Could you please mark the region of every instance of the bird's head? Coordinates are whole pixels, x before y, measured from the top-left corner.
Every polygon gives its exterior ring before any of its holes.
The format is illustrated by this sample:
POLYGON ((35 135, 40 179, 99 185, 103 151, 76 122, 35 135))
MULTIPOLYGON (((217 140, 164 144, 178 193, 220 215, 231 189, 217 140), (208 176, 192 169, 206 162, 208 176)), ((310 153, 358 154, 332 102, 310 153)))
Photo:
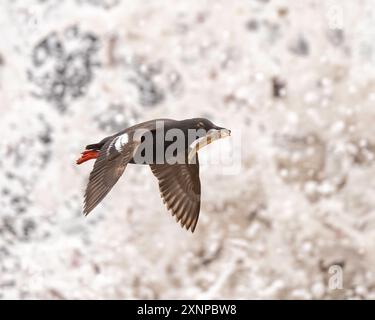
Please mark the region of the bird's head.
POLYGON ((185 120, 184 126, 188 126, 188 131, 193 131, 192 135, 189 139, 193 137, 194 141, 190 145, 190 151, 188 155, 188 160, 190 164, 194 158, 195 160, 195 154, 203 147, 209 144, 214 141, 231 135, 231 131, 225 128, 218 126, 214 124, 209 120, 204 118, 192 118, 194 119, 185 120))
POLYGON ((209 120, 205 118, 192 118, 194 119, 185 120, 188 127, 188 129, 195 130, 196 130, 199 137, 202 137, 213 133, 220 134, 221 137, 229 136, 231 132, 231 131, 225 128, 217 126, 209 120))

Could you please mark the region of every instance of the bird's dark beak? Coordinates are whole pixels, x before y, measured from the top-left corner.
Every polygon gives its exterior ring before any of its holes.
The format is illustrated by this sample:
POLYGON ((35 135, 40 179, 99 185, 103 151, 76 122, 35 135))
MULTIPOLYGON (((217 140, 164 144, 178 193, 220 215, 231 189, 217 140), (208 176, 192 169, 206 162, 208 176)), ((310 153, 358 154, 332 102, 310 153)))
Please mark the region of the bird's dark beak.
POLYGON ((221 127, 216 126, 215 128, 210 130, 210 131, 213 130, 218 131, 220 135, 220 138, 223 138, 231 135, 231 130, 221 127))

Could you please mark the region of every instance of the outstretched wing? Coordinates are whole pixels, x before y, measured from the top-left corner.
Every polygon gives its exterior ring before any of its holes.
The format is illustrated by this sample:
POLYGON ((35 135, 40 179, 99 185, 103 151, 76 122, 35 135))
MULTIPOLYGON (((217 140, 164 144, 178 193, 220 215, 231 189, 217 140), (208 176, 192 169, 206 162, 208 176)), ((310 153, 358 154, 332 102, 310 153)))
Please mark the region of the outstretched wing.
POLYGON ((90 174, 89 181, 85 192, 84 211, 85 215, 89 214, 100 202, 105 197, 115 184, 123 173, 128 163, 132 158, 139 144, 139 142, 129 140, 128 134, 124 133, 123 135, 112 137, 114 138, 108 140, 100 150, 99 157, 98 157, 90 174))
POLYGON ((150 166, 153 173, 158 180, 159 184, 159 189, 164 202, 169 210, 171 210, 173 217, 175 214, 177 222, 181 221, 181 226, 194 232, 198 221, 200 208, 201 188, 199 176, 199 166, 198 155, 197 155, 197 160, 195 164, 151 164, 150 166))

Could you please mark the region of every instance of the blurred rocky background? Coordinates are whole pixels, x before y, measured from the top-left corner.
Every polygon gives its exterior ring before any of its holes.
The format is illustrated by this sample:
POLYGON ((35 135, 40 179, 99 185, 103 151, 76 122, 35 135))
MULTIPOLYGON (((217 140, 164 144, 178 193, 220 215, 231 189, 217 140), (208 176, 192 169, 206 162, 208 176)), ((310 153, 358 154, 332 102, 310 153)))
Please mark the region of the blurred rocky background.
MULTIPOLYGON (((306 299, 375 298, 375 77, 375 12, 372 1, 332 1, 305 0, 297 2, 265 0, 65 0, 1 0, 0 5, 0 135, 0 298, 17 299, 37 298, 58 299, 208 298, 245 299, 251 298, 306 299), (232 130, 232 140, 241 142, 234 151, 241 156, 234 169, 227 172, 219 166, 201 166, 202 206, 200 220, 194 235, 180 228, 162 204, 155 179, 148 168, 128 166, 126 173, 106 199, 86 218, 82 216, 83 193, 93 162, 77 167, 74 161, 85 146, 134 123, 156 118, 186 118, 204 116, 232 130)), ((203 157, 225 142, 218 141, 199 152, 203 157)))

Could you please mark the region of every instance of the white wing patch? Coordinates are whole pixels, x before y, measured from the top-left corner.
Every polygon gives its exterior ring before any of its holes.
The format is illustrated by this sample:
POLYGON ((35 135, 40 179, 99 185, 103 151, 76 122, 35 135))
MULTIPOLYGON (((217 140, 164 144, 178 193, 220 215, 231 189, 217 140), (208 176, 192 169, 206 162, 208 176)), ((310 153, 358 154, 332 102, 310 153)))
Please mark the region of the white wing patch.
POLYGON ((118 152, 121 152, 123 148, 123 146, 129 142, 129 138, 128 134, 125 133, 120 136, 116 138, 115 143, 115 147, 118 152))

